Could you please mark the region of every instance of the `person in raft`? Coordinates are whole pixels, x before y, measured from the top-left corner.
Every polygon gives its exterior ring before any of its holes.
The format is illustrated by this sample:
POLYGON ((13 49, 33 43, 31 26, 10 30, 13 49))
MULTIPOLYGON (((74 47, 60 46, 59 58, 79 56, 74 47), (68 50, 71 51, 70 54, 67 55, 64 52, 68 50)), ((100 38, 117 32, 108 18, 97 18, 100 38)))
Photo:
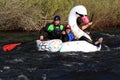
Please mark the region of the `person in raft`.
MULTIPOLYGON (((78 27, 85 32, 93 39, 91 35, 90 34, 89 29, 88 31, 88 27, 92 25, 92 22, 89 22, 85 24, 84 22, 83 24, 83 21, 81 17, 78 17, 76 22, 77 22, 78 27)), ((103 38, 101 36, 98 40, 94 41, 96 40, 91 41, 85 37, 83 36, 78 40, 85 40, 91 43, 92 43, 97 46, 103 42, 103 38)))
POLYGON ((54 17, 54 21, 51 23, 46 24, 46 26, 41 29, 40 32, 40 37, 39 37, 41 41, 44 40, 58 39, 61 39, 62 41, 62 35, 65 34, 65 28, 64 27, 60 22, 61 19, 59 15, 57 15, 54 17))
POLYGON ((65 27, 65 34, 63 36, 62 41, 64 42, 69 41, 73 41, 77 39, 77 36, 76 38, 72 32, 71 27, 68 23, 65 27))

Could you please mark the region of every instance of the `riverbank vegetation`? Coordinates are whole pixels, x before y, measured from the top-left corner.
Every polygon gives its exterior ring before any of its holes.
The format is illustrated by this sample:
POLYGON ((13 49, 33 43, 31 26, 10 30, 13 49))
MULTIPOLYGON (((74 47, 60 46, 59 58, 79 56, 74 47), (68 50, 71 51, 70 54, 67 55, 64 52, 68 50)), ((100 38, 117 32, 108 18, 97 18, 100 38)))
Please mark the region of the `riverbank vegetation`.
POLYGON ((120 1, 118 0, 82 0, 0 0, 0 30, 3 31, 11 30, 22 31, 38 31, 48 22, 52 22, 54 16, 56 15, 60 15, 62 19, 62 23, 66 24, 69 12, 71 9, 72 8, 77 5, 85 5, 88 11, 88 15, 91 20, 92 15, 93 17, 92 22, 93 20, 93 24, 91 27, 92 29, 97 30, 102 30, 114 28, 114 29, 118 29, 120 26, 120 1))

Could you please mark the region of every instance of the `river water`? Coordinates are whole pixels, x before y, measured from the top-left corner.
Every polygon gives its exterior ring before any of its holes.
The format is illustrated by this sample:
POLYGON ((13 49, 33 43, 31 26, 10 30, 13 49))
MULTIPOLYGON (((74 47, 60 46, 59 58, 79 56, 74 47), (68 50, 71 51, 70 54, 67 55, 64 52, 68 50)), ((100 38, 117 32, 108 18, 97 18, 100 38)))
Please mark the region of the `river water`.
POLYGON ((98 52, 82 53, 84 52, 69 52, 65 53, 55 52, 56 53, 48 52, 41 52, 37 51, 35 43, 34 43, 37 38, 38 40, 38 33, 28 32, 1 32, 0 35, 0 80, 120 80, 120 31, 109 31, 107 32, 92 32, 93 36, 97 37, 101 36, 104 38, 103 45, 106 47, 103 47, 104 49, 98 52), (2 46, 5 44, 9 43, 13 43, 16 42, 22 42, 22 45, 19 47, 10 52, 3 52, 2 50, 2 46))

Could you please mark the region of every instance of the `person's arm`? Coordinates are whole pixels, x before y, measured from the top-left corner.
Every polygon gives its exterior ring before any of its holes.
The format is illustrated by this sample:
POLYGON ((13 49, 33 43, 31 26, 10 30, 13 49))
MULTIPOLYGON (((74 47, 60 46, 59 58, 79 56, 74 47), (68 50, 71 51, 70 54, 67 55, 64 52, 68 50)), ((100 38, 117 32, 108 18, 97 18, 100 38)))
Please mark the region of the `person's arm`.
POLYGON ((44 40, 44 35, 45 27, 44 27, 40 30, 40 34, 39 38, 41 41, 44 40))
POLYGON ((65 26, 62 24, 61 24, 63 27, 62 31, 62 35, 65 35, 66 34, 65 30, 65 26))
POLYGON ((83 30, 87 29, 91 24, 92 26, 92 22, 91 22, 87 24, 83 26, 82 25, 82 30, 83 30))
POLYGON ((65 35, 62 35, 62 41, 64 42, 68 41, 68 37, 67 34, 63 34, 65 35))
POLYGON ((49 24, 50 23, 46 24, 46 26, 41 29, 40 32, 40 37, 39 35, 40 40, 44 40, 44 36, 47 31, 47 29, 49 25, 49 24))

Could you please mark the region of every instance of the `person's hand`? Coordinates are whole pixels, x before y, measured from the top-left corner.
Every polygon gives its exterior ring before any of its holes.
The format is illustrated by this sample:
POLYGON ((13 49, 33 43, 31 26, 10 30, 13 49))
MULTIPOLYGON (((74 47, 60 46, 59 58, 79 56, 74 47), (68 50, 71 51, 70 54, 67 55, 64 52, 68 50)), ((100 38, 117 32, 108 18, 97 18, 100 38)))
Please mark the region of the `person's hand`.
POLYGON ((85 32, 89 35, 91 33, 88 31, 85 32))
POLYGON ((41 42, 44 38, 44 36, 40 36, 40 37, 41 42))
POLYGON ((90 26, 94 23, 92 22, 90 22, 89 21, 88 26, 90 26))
POLYGON ((76 36, 73 38, 76 40, 80 39, 76 36))
POLYGON ((89 22, 88 24, 84 25, 83 25, 81 29, 84 30, 91 26, 93 22, 89 22))
POLYGON ((64 31, 62 31, 62 34, 65 35, 67 33, 64 31))

